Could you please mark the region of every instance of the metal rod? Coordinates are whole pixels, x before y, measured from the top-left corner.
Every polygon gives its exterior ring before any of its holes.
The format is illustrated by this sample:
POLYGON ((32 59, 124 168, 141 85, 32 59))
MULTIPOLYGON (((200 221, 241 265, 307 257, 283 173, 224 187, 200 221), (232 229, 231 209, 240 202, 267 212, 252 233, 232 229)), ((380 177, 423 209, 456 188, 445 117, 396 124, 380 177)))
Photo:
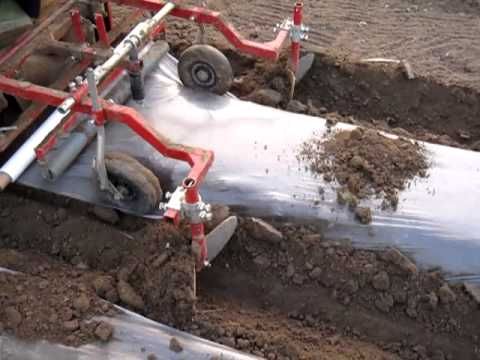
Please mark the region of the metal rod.
POLYGON ((82 44, 86 42, 86 37, 82 24, 82 20, 80 12, 78 9, 73 9, 71 13, 71 19, 77 42, 78 43, 82 44))
POLYGON ((103 14, 97 12, 96 14, 95 12, 95 20, 97 28, 99 39, 103 46, 108 48, 110 45, 110 41, 106 27, 104 19, 103 14))
POLYGON ((114 49, 114 53, 104 64, 100 65, 95 69, 95 73, 97 82, 101 81, 105 75, 120 63, 131 51, 133 47, 138 47, 141 43, 155 28, 176 6, 173 2, 169 2, 158 12, 151 18, 137 25, 121 43, 114 49))
MULTIPOLYGON (((113 55, 104 63, 96 67, 94 71, 96 84, 100 83, 106 75, 120 63, 131 51, 133 47, 139 47, 141 43, 176 6, 173 2, 167 2, 153 17, 138 24, 122 41, 113 51, 113 55)), ((78 91, 72 97, 68 98, 59 106, 59 110, 64 113, 68 113, 76 103, 76 97, 80 97, 85 90, 84 88, 80 87, 78 91)))

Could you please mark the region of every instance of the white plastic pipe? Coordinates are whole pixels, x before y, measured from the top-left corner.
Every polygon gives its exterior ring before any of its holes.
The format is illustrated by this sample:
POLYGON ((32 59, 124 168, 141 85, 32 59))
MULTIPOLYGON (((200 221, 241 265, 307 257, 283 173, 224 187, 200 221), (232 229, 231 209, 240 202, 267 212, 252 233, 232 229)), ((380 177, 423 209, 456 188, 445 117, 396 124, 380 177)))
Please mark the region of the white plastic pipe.
POLYGON ((16 181, 34 160, 36 157, 35 150, 49 134, 53 130, 70 114, 68 113, 62 113, 57 108, 45 121, 21 147, 10 158, 0 169, 0 190, 2 190, 10 183, 16 181))

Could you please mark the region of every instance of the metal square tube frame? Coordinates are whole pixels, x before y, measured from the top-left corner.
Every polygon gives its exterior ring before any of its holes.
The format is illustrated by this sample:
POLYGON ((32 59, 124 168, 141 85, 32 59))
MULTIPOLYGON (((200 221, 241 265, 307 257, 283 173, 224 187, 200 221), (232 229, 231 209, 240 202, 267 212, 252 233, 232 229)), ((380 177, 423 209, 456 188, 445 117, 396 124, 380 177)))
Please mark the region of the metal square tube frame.
MULTIPOLYGON (((220 12, 210 10, 200 7, 184 7, 180 5, 181 1, 174 1, 176 4, 170 15, 203 24, 211 25, 221 32, 225 37, 237 50, 252 55, 278 61, 283 45, 290 36, 292 42, 291 51, 291 63, 292 69, 295 73, 298 67, 300 51, 300 41, 303 39, 294 35, 302 32, 303 13, 303 2, 297 1, 294 8, 293 21, 287 21, 278 27, 278 35, 273 41, 262 43, 257 42, 246 39, 230 24, 222 19, 220 12)), ((157 12, 166 5, 170 1, 144 0, 112 0, 111 2, 157 12)))

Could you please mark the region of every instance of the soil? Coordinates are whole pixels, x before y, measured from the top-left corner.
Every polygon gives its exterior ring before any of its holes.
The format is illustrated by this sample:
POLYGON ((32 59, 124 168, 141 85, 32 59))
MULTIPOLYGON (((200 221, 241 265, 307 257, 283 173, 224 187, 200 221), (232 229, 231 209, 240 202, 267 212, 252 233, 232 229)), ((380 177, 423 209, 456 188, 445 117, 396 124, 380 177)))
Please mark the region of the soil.
MULTIPOLYGON (((24 275, 1 274, 0 281, 2 330, 28 340, 43 338, 74 346, 93 341, 107 341, 115 329, 104 329, 91 318, 96 315, 114 315, 105 300, 129 308, 150 318, 236 348, 270 359, 477 359, 479 346, 477 331, 480 320, 479 304, 465 290, 462 284, 447 284, 436 270, 424 271, 395 249, 377 252, 354 249, 348 240, 326 240, 315 226, 300 226, 282 223, 270 225, 262 221, 240 219, 241 224, 233 239, 211 267, 201 272, 197 279, 196 298, 193 287, 193 261, 185 234, 167 224, 120 215, 115 225, 98 220, 87 205, 47 194, 15 187, 0 195, 0 266, 19 271, 24 275)), ((216 212, 221 219, 228 215, 228 210, 218 207, 216 212)))
POLYGON ((28 252, 21 253, 14 250, 0 249, 0 262, 3 267, 23 272, 19 274, 0 272, 0 301, 2 312, 0 316, 1 327, 12 331, 19 338, 28 339, 41 337, 53 342, 58 342, 75 346, 101 339, 106 342, 112 334, 99 337, 97 333, 102 334, 101 328, 108 330, 108 325, 91 319, 96 315, 111 315, 115 313, 110 303, 102 301, 96 295, 94 290, 86 285, 96 277, 95 273, 74 269, 43 255, 28 252))
POLYGON ((271 349, 278 358, 309 359, 358 359, 362 358, 443 359, 474 359, 479 357, 477 329, 480 322, 479 306, 465 291, 462 284, 447 285, 436 270, 422 271, 406 256, 393 248, 378 252, 354 249, 348 240, 337 241, 326 239, 312 227, 302 227, 291 224, 277 224, 284 238, 279 244, 273 244, 268 240, 262 241, 251 231, 250 222, 243 221, 240 229, 212 268, 201 274, 199 284, 200 301, 197 319, 198 333, 224 343, 247 349, 268 358, 271 349), (374 342, 384 353, 370 347, 365 353, 364 341, 374 342))
MULTIPOLYGON (((188 242, 173 226, 165 223, 150 223, 135 219, 124 221, 121 228, 117 229, 98 221, 92 221, 90 210, 81 206, 77 215, 71 216, 65 208, 58 208, 55 202, 49 206, 10 194, 3 194, 0 198, 0 249, 15 249, 16 257, 0 256, 0 266, 24 273, 26 285, 21 288, 9 287, 12 279, 8 276, 5 285, 9 291, 18 291, 13 295, 18 295, 40 276, 55 284, 65 284, 58 293, 49 296, 52 284, 30 306, 38 309, 38 314, 49 313, 52 304, 64 294, 69 300, 60 307, 56 326, 61 326, 65 320, 60 316, 62 308, 69 309, 79 291, 86 294, 91 300, 92 311, 87 312, 88 317, 104 313, 101 298, 128 308, 158 321, 179 327, 190 322, 194 312, 194 263, 189 251, 188 242), (51 257, 43 261, 48 264, 54 258, 61 262, 58 269, 47 271, 46 267, 28 255, 30 249, 51 257), (43 269, 44 273, 38 274, 39 269, 43 269), (29 219, 26 224, 23 219, 29 219)), ((27 330, 20 329, 14 333, 22 337, 33 339, 44 336, 42 327, 34 327, 27 330)), ((54 339, 63 343, 76 345, 94 339, 89 337, 70 339, 68 334, 58 333, 54 339)), ((16 310, 25 313, 31 312, 30 307, 21 307, 16 310)), ((8 295, 9 303, 16 297, 8 295)), ((32 295, 41 290, 33 288, 32 295)), ((77 208, 80 204, 74 203, 73 208, 77 208)), ((56 199, 63 204, 64 199, 56 199)), ((0 316, 0 323, 5 320, 0 316)))
MULTIPOLYGON (((358 200, 375 196, 383 198, 383 207, 397 208, 398 202, 398 193, 402 190, 417 176, 425 177, 428 166, 424 148, 420 144, 401 138, 392 139, 385 136, 376 130, 357 128, 351 131, 339 131, 333 134, 328 134, 324 137, 315 137, 302 144, 298 157, 303 162, 307 164, 310 170, 315 174, 321 175, 325 180, 330 182, 336 180, 340 186, 337 199, 342 205, 348 204, 353 211, 357 209, 358 200)), ((364 211, 358 211, 359 217, 365 223, 369 216, 361 215, 364 211)))

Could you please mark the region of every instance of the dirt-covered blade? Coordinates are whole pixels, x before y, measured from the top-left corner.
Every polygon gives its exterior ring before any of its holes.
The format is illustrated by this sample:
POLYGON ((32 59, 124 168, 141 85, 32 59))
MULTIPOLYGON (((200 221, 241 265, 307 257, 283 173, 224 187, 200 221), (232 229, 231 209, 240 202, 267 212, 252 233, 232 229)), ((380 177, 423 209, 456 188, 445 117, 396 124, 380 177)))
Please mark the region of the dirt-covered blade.
POLYGON ((298 71, 295 75, 295 83, 297 84, 302 80, 312 67, 314 62, 315 56, 313 53, 309 53, 300 58, 298 71))
POLYGON ((208 261, 212 261, 221 251, 232 237, 238 225, 238 220, 236 216, 230 216, 222 222, 206 236, 208 253, 208 261))

